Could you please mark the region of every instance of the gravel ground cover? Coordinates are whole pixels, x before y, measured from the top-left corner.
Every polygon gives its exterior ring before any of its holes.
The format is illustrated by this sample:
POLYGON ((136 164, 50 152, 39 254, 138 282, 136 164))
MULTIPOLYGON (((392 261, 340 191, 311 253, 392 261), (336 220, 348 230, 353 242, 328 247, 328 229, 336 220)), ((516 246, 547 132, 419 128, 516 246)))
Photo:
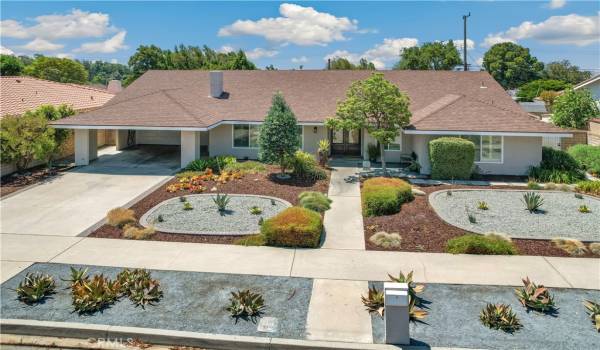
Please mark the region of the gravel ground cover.
MULTIPOLYGON (((376 217, 363 217, 365 232, 365 243, 368 250, 393 250, 419 252, 445 252, 447 240, 469 233, 469 231, 450 224, 439 217, 429 203, 428 196, 416 196, 414 200, 403 204, 400 212, 396 214, 376 217), (378 231, 397 232, 402 236, 401 248, 382 248, 371 243, 368 239, 378 231)), ((567 257, 571 255, 555 247, 551 241, 536 239, 512 239, 520 255, 556 256, 567 257)), ((418 189, 428 194, 441 190, 474 189, 522 189, 522 187, 490 186, 438 185, 440 186, 419 186, 418 189)), ((589 252, 580 257, 599 257, 589 252)))
POLYGON ((445 190, 430 194, 429 200, 436 213, 445 221, 455 226, 477 233, 500 232, 516 238, 551 239, 557 237, 566 237, 578 239, 584 241, 600 241, 600 200, 590 196, 583 196, 583 200, 574 197, 573 193, 556 191, 534 191, 541 195, 544 202, 539 213, 529 213, 522 202, 523 194, 532 191, 522 190, 454 190, 450 197, 445 190), (478 201, 484 201, 490 206, 488 210, 477 209, 478 201), (583 204, 587 205, 592 213, 579 213, 578 208, 583 204), (469 222, 467 212, 475 216, 476 223, 469 222))
MULTIPOLYGON (((51 321, 142 327, 221 334, 273 337, 304 339, 306 319, 312 288, 312 279, 282 277, 151 270, 152 276, 160 281, 165 296, 155 305, 150 305, 143 308, 134 306, 127 298, 123 298, 105 310, 91 315, 81 315, 72 311, 70 290, 67 283, 59 278, 68 278, 70 265, 58 264, 35 264, 1 285, 1 310, 3 318, 29 319, 51 321), (255 324, 252 320, 233 319, 225 309, 229 303, 230 292, 239 289, 250 289, 263 295, 266 307, 263 317, 273 317, 277 319, 277 328, 272 332, 259 332, 257 328, 260 322, 260 317, 255 324), (28 272, 41 272, 50 274, 54 277, 57 284, 56 294, 41 304, 30 306, 18 301, 13 290, 28 272)), ((89 274, 102 273, 113 279, 121 269, 112 267, 84 266, 89 268, 89 274)))
MULTIPOLYGON (((298 203, 297 196, 304 191, 315 191, 327 193, 329 184, 329 170, 327 179, 316 181, 303 180, 292 178, 288 180, 278 180, 275 175, 279 173, 279 167, 267 165, 267 172, 245 175, 242 179, 230 181, 224 184, 211 181, 206 181, 207 193, 250 194, 268 196, 279 198, 296 205, 298 203), (209 191, 215 187, 216 191, 209 191)), ((232 244, 235 240, 239 239, 239 235, 229 235, 179 234, 157 231, 149 240, 223 244, 232 244)), ((143 214, 158 204, 168 199, 191 194, 185 191, 168 192, 164 189, 169 185, 179 181, 175 178, 141 199, 131 207, 135 212, 136 219, 140 219, 143 214)), ((108 225, 104 225, 90 234, 91 237, 106 238, 123 238, 122 230, 108 225)))
MULTIPOLYGON (((410 323, 411 345, 424 345, 434 347, 492 349, 587 349, 600 348, 600 335, 595 329, 582 304, 585 299, 600 301, 600 291, 576 289, 550 289, 558 309, 554 315, 546 315, 535 312, 527 312, 515 297, 514 288, 509 287, 471 285, 427 284, 424 292, 418 295, 423 296, 428 314, 423 323, 410 323), (479 313, 488 302, 509 304, 523 325, 522 329, 512 334, 487 328, 479 321, 479 313)), ((378 343, 384 343, 384 323, 382 318, 377 315, 372 315, 372 325, 374 341, 378 343)), ((383 282, 371 282, 379 289, 383 288, 383 282)))
POLYGON ((197 234, 238 234, 242 235, 256 233, 260 231, 259 219, 265 220, 274 216, 291 205, 290 203, 273 197, 250 195, 229 195, 230 200, 224 212, 219 212, 213 199, 216 195, 210 194, 185 195, 186 201, 192 205, 193 210, 183 210, 183 204, 179 198, 172 198, 157 205, 141 217, 140 222, 144 227, 152 225, 157 229, 163 232, 197 234), (262 210, 262 214, 251 214, 250 209, 256 206, 262 210), (160 222, 158 219, 159 215, 164 221, 160 222))

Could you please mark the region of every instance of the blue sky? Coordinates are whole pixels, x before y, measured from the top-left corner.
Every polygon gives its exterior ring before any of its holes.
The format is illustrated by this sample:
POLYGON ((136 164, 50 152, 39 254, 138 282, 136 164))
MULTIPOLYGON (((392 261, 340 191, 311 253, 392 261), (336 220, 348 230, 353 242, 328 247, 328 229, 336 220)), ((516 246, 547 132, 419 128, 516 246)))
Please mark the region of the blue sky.
POLYGON ((549 1, 415 2, 340 2, 146 2, 33 2, 1 1, 1 44, 3 53, 29 54, 40 53, 51 55, 125 62, 140 44, 152 44, 171 49, 175 44, 205 45, 218 50, 244 49, 260 68, 272 63, 279 68, 323 68, 328 57, 342 56, 356 62, 362 56, 374 61, 379 68, 389 68, 396 62, 400 49, 431 41, 462 40, 462 15, 471 12, 469 20, 469 61, 476 66, 491 43, 513 41, 530 48, 533 55, 544 62, 567 59, 583 68, 600 73, 600 3, 596 1, 553 0, 549 1))

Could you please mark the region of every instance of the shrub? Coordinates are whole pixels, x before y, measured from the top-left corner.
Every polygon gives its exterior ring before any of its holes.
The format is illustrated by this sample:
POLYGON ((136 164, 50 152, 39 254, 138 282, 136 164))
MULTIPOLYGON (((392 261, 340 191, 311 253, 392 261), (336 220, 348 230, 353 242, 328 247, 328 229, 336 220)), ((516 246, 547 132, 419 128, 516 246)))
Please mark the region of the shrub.
POLYGON ((600 196, 600 181, 580 181, 582 182, 578 182, 575 189, 580 192, 582 192, 586 193, 600 196))
POLYGON ((236 292, 231 292, 230 304, 227 308, 233 318, 243 318, 248 317, 255 318, 261 314, 265 307, 264 299, 261 294, 253 292, 249 290, 239 290, 236 292))
POLYGON ((262 213, 262 209, 261 208, 257 206, 254 206, 250 208, 249 212, 253 215, 258 215, 262 213))
POLYGON ((371 162, 375 162, 380 155, 380 149, 377 144, 371 143, 370 142, 367 146, 367 152, 369 159, 371 162))
POLYGON ((295 177, 305 180, 318 180, 325 179, 327 176, 325 171, 318 166, 317 162, 312 154, 303 151, 298 150, 294 154, 288 161, 289 165, 292 169, 295 177))
POLYGON ((187 165, 185 169, 187 171, 202 172, 209 168, 213 170, 216 173, 218 173, 226 167, 231 164, 236 163, 236 158, 233 156, 219 156, 215 157, 211 157, 206 159, 198 159, 194 160, 187 165))
POLYGON ((562 94, 555 99, 553 106, 552 122, 559 127, 584 129, 586 126, 589 119, 596 117, 600 114, 599 109, 592 95, 590 90, 586 89, 572 90, 574 89, 566 89, 562 94))
POLYGON ((308 209, 297 207, 291 207, 286 209, 277 215, 267 220, 265 220, 261 227, 261 233, 263 234, 268 245, 275 246, 316 248, 319 244, 323 227, 321 216, 317 213, 308 209))
POLYGON ((552 240, 552 241, 555 246, 573 256, 577 256, 586 255, 587 249, 584 244, 580 241, 575 239, 561 238, 556 238, 552 240))
POLYGON ((576 160, 568 153, 560 150, 555 150, 548 147, 543 147, 542 154, 542 161, 538 167, 530 167, 528 176, 534 180, 540 182, 569 183, 575 182, 584 178, 583 173, 579 170, 580 166, 576 160))
POLYGON ((548 312, 554 310, 555 306, 554 299, 547 288, 542 285, 537 285, 527 277, 522 280, 524 287, 515 290, 516 295, 520 303, 526 308, 541 312, 548 312))
POLYGON ((254 234, 252 235, 248 235, 238 239, 234 241, 234 244, 238 245, 247 246, 264 246, 266 242, 265 243, 265 239, 264 235, 260 234, 254 234))
POLYGON ((153 226, 151 226, 144 228, 139 228, 133 225, 126 225, 123 230, 123 235, 125 238, 139 240, 146 239, 154 235, 155 234, 155 230, 153 226))
POLYGON ((475 234, 468 234, 451 239, 447 243, 446 251, 453 254, 468 254, 491 255, 513 255, 517 254, 517 250, 511 242, 495 236, 486 236, 475 234))
POLYGON ((583 303, 584 307, 586 308, 586 312, 592 321, 596 329, 596 331, 600 332, 600 303, 597 303, 589 300, 585 300, 583 303))
POLYGON ((412 189, 410 184, 402 180, 394 178, 388 178, 378 177, 366 180, 363 184, 362 193, 363 211, 365 216, 377 216, 393 214, 399 212, 402 204, 413 199, 412 189))
POLYGON ((592 253, 596 255, 600 255, 600 243, 596 242, 589 244, 589 249, 592 253))
POLYGON ((589 145, 580 144, 570 147, 566 152, 571 155, 579 164, 582 168, 594 175, 600 175, 600 146, 595 146, 589 145))
POLYGON ((530 189, 535 190, 539 190, 543 187, 541 185, 534 181, 530 181, 532 180, 528 181, 527 186, 530 189))
POLYGON ((543 188, 545 190, 554 190, 558 187, 557 186, 555 183, 551 182, 548 182, 550 183, 545 184, 543 188))
POLYGON ((232 162, 225 165, 224 170, 230 172, 239 172, 243 174, 254 174, 266 171, 266 167, 263 163, 256 161, 246 161, 242 162, 232 162))
POLYGON ((377 232, 369 238, 370 242, 375 245, 384 248, 400 248, 402 240, 401 236, 397 233, 388 233, 384 231, 377 232))
POLYGON ((533 192, 528 192, 524 194, 523 193, 523 197, 522 201, 525 205, 526 209, 527 210, 531 213, 535 213, 536 212, 540 209, 544 202, 544 201, 540 194, 533 192))
POLYGON ((48 296, 55 293, 56 285, 54 280, 50 275, 38 273, 27 273, 23 281, 21 281, 15 290, 19 300, 29 305, 41 302, 43 300, 48 296))
POLYGON ((112 226, 121 228, 128 224, 135 223, 136 219, 134 215, 136 213, 132 209, 128 209, 120 207, 109 210, 107 214, 107 220, 108 224, 112 226))
POLYGON ((305 191, 300 194, 298 198, 300 206, 317 212, 322 213, 330 209, 332 200, 324 194, 320 192, 312 191, 305 191))
POLYGON ((510 306, 505 304, 494 304, 488 303, 484 309, 481 312, 479 317, 482 323, 486 326, 490 328, 504 331, 508 333, 512 333, 522 328, 522 325, 510 306))
POLYGON ((465 139, 452 137, 442 137, 429 142, 429 153, 431 164, 431 179, 470 179, 474 164, 475 147, 473 142, 465 139))

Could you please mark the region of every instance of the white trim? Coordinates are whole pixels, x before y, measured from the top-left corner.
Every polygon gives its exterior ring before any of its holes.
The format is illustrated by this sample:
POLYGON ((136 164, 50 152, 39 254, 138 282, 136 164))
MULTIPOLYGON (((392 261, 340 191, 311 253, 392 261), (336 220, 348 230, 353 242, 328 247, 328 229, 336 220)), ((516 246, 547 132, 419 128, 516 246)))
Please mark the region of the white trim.
POLYGON ((232 146, 233 149, 259 149, 259 147, 251 147, 250 144, 250 126, 255 125, 261 125, 259 124, 241 123, 237 123, 235 124, 231 124, 232 146), (249 144, 247 147, 239 146, 235 146, 234 130, 234 126, 237 125, 248 125, 249 129, 248 140, 249 140, 249 144))
POLYGON ((428 135, 470 135, 493 136, 503 136, 542 137, 546 136, 567 137, 572 137, 574 134, 566 133, 561 133, 525 132, 521 133, 517 132, 485 132, 463 131, 435 131, 413 130, 404 130, 403 132, 407 134, 428 135))
MULTIPOLYGON (((120 126, 112 125, 75 125, 57 124, 55 125, 51 124, 52 127, 59 129, 100 129, 123 130, 162 130, 195 131, 208 131, 222 125, 246 124, 253 125, 262 125, 265 121, 243 121, 228 120, 224 121, 220 121, 207 127, 176 127, 156 126, 152 126, 118 125, 120 126)), ((324 126, 324 122, 298 122, 298 126, 324 126)))
POLYGON ((596 82, 600 79, 600 75, 597 75, 593 77, 574 86, 573 89, 573 90, 577 90, 586 86, 592 84, 596 82))
POLYGON ((301 145, 300 150, 304 151, 304 137, 305 133, 304 130, 305 126, 303 125, 297 125, 300 126, 301 134, 301 145))

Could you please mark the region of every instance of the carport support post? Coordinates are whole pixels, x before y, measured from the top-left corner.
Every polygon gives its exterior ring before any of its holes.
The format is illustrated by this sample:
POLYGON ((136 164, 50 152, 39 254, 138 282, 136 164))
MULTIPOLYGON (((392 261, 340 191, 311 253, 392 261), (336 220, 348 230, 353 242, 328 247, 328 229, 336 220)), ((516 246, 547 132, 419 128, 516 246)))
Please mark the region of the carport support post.
POLYGON ((408 284, 403 283, 384 282, 384 302, 385 310, 384 314, 385 340, 385 344, 391 344, 406 345, 410 344, 409 325, 409 307, 408 284))
POLYGON ((75 141, 75 164, 79 166, 83 165, 87 165, 93 160, 97 158, 97 130, 93 129, 74 129, 75 141))
POLYGON ((181 130, 181 168, 185 168, 189 162, 200 158, 200 131, 185 131, 181 130))
POLYGON ((122 150, 129 147, 134 145, 128 143, 128 139, 130 130, 122 129, 117 129, 116 132, 116 150, 122 150))

